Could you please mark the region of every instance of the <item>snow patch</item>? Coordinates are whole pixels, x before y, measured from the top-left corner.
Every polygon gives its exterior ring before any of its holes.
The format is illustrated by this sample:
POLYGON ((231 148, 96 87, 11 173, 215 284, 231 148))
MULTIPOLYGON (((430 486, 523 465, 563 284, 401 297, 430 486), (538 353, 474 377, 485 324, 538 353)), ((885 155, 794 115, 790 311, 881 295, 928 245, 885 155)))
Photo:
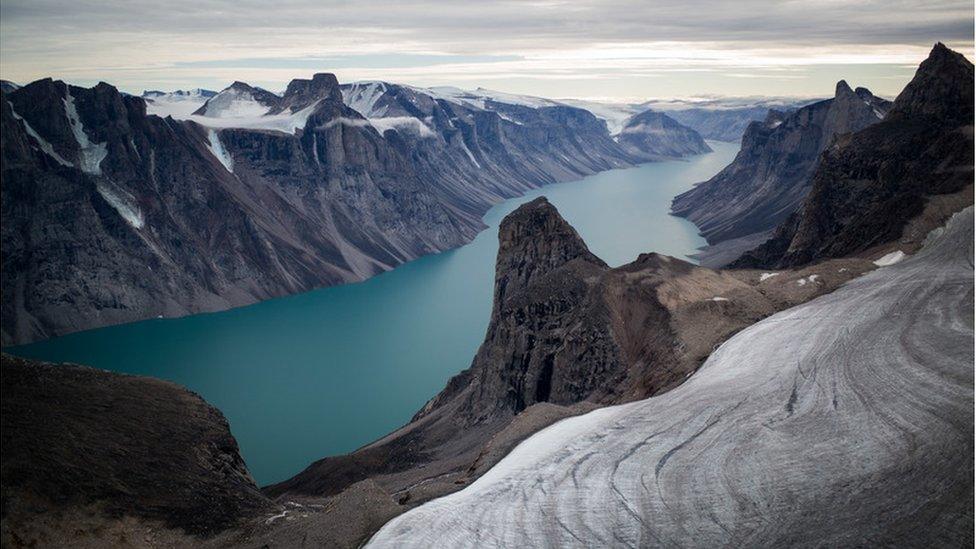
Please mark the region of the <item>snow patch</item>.
POLYGON ((107 155, 107 143, 94 143, 89 140, 76 109, 75 101, 66 85, 66 96, 64 102, 67 117, 79 148, 79 169, 93 175, 101 175, 100 164, 107 155))
POLYGON ((305 128, 308 119, 318 105, 318 101, 309 106, 293 113, 288 112, 271 115, 232 117, 215 117, 196 115, 190 115, 186 119, 191 120, 205 127, 218 129, 233 128, 268 130, 291 134, 295 134, 297 130, 305 128))
POLYGON ((889 253, 874 261, 874 265, 881 267, 893 265, 903 260, 907 256, 900 250, 898 250, 893 252, 889 253))
POLYGON ((797 280, 797 284, 801 286, 803 286, 808 283, 814 283, 819 277, 819 275, 811 275, 807 277, 797 280))
POLYGON ((383 96, 387 89, 386 84, 382 82, 358 82, 342 89, 343 100, 346 105, 355 110, 367 118, 379 118, 383 117, 388 109, 386 105, 376 108, 376 104, 383 96))
POLYGON ((143 214, 135 204, 135 199, 125 191, 118 188, 106 181, 100 179, 97 182, 96 187, 101 196, 118 212, 123 219, 136 229, 141 229, 145 224, 143 214))
POLYGON ((462 149, 467 155, 472 162, 480 169, 481 167, 480 163, 476 160, 474 156, 462 138, 460 142, 462 149))
POLYGON ((208 148, 218 161, 226 168, 228 172, 233 173, 233 159, 223 146, 219 138, 218 132, 213 129, 208 129, 208 137, 209 141, 208 148))
POLYGON ((147 114, 163 117, 170 116, 176 119, 185 119, 205 104, 208 98, 204 90, 196 89, 188 92, 177 92, 157 94, 153 93, 144 94, 143 98, 146 102, 147 114))
POLYGON ((774 272, 770 273, 762 273, 760 276, 759 281, 762 282, 776 276, 780 274, 779 272, 774 272))
POLYGON ((711 297, 711 301, 718 302, 729 301, 729 299, 722 297, 715 296, 717 297, 711 297))
POLYGON ((8 101, 13 117, 18 121, 22 122, 28 135, 36 141, 42 152, 46 154, 62 165, 68 167, 74 166, 62 157, 54 150, 53 146, 36 132, 25 119, 18 115, 14 109, 12 104, 8 101))

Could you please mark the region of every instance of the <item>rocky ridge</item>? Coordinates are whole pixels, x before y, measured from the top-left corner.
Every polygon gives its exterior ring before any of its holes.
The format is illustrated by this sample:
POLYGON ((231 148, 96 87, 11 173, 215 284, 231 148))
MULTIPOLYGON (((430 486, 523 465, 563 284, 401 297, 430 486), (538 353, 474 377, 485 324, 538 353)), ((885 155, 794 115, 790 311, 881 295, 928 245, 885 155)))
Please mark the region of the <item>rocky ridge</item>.
POLYGON ((862 129, 882 120, 890 103, 874 96, 864 88, 851 89, 845 81, 837 84, 834 98, 814 103, 790 113, 771 110, 764 121, 751 123, 743 136, 741 149, 732 163, 712 178, 675 198, 672 207, 675 214, 687 218, 697 225, 711 247, 705 250, 704 255, 719 258, 707 264, 727 262, 735 258, 738 241, 753 242, 769 237, 768 233, 798 208, 810 189, 809 178, 818 164, 821 153, 839 135, 862 129), (726 246, 715 246, 726 241, 726 246))
POLYGON ((877 245, 898 240, 917 248, 926 234, 910 223, 932 208, 944 211, 928 222, 938 224, 954 211, 972 201, 973 165, 973 63, 940 43, 935 46, 912 80, 895 100, 883 122, 839 139, 826 150, 811 179, 811 190, 801 208, 782 223, 768 242, 746 254, 733 265, 745 267, 799 265, 826 258, 861 253, 877 245), (955 206, 943 208, 941 203, 954 202, 955 206))

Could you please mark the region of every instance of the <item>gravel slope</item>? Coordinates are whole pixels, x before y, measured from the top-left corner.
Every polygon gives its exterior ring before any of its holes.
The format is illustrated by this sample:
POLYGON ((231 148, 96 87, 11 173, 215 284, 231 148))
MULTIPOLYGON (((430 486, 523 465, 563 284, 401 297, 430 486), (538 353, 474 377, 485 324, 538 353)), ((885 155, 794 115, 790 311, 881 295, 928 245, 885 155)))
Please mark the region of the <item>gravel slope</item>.
POLYGON ((469 488, 419 507, 389 522, 370 542, 375 547, 544 546, 765 546, 938 545, 973 546, 973 208, 956 215, 915 257, 871 273, 826 296, 761 321, 724 343, 688 382, 664 395, 567 419, 531 437, 469 488))

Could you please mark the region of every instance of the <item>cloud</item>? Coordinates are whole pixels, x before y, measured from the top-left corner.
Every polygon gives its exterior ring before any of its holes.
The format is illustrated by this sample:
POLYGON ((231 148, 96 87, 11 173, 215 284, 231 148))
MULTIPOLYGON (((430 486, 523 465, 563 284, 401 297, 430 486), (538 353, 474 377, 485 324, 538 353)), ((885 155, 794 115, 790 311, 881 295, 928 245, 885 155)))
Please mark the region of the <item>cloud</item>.
MULTIPOLYGON (((5 0, 0 5, 0 69, 4 78, 23 82, 50 75, 81 82, 108 80, 134 92, 144 87, 220 86, 238 78, 278 90, 291 78, 316 70, 333 70, 343 79, 385 79, 423 84, 503 84, 516 91, 544 92, 559 89, 539 82, 579 82, 586 91, 594 80, 609 86, 626 78, 659 80, 689 70, 713 75, 711 80, 685 78, 691 85, 723 88, 723 82, 750 80, 757 91, 770 70, 800 66, 800 76, 816 74, 819 66, 891 66, 886 79, 892 83, 924 57, 933 42, 940 40, 971 53, 973 41, 973 3, 960 1, 794 0, 784 2, 675 0, 607 2, 597 1, 560 1, 455 3, 412 0, 363 2, 177 0, 172 2, 5 0), (758 75, 753 79, 735 78, 743 74, 758 75)), ((675 84, 658 82, 658 89, 670 89, 675 84)))

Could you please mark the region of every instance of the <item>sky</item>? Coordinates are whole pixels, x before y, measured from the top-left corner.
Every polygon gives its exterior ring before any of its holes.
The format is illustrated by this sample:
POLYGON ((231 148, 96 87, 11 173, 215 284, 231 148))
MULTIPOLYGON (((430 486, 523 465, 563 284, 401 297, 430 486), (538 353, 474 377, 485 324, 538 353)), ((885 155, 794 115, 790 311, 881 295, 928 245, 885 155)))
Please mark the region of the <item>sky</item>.
POLYGON ((451 85, 469 89, 478 87, 548 97, 625 101, 712 96, 788 96, 811 97, 831 95, 838 79, 894 98, 937 40, 973 59, 974 3, 949 0, 850 0, 726 1, 682 0, 605 1, 599 0, 502 2, 395 1, 107 0, 0 0, 0 78, 22 84, 49 76, 83 86, 105 81, 133 94, 148 89, 224 88, 236 79, 274 91, 283 89, 291 78, 306 78, 316 72, 334 72, 341 82, 380 80, 424 86, 451 85))

